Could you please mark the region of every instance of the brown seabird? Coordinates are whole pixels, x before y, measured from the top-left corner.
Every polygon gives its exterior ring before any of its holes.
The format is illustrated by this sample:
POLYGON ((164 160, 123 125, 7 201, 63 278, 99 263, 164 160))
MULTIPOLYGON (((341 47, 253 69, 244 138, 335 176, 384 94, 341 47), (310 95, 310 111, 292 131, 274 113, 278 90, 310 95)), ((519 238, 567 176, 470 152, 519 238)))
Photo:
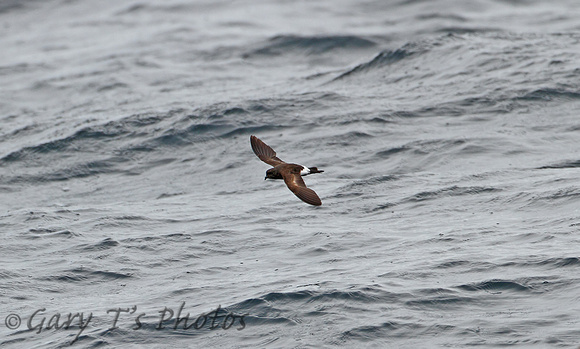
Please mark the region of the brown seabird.
POLYGON ((283 179, 290 190, 299 198, 306 203, 317 206, 323 204, 317 194, 311 189, 307 188, 302 178, 305 175, 324 172, 323 170, 319 170, 315 167, 307 167, 300 165, 287 163, 278 158, 275 151, 269 146, 255 136, 251 135, 250 140, 253 151, 262 161, 274 167, 267 170, 265 179, 283 179))

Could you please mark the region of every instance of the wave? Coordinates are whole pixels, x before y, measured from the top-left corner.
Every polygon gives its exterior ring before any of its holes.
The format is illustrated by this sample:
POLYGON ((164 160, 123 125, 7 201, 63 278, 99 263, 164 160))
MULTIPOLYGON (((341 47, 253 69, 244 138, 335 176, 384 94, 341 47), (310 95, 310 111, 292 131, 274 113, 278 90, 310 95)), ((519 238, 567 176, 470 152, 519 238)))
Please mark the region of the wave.
POLYGON ((528 268, 545 267, 549 269, 568 267, 576 267, 580 265, 580 257, 550 257, 550 258, 531 260, 527 260, 515 262, 498 263, 482 262, 477 262, 477 263, 467 260, 453 260, 441 263, 435 266, 435 268, 442 269, 447 269, 460 268, 468 270, 489 271, 504 268, 520 268, 524 269, 528 268))
POLYGON ((243 55, 244 58, 249 58, 255 56, 277 56, 292 53, 297 53, 309 55, 317 55, 339 50, 355 50, 372 48, 376 46, 375 42, 361 37, 349 35, 313 36, 279 35, 272 38, 265 44, 243 55))
POLYGON ((572 91, 564 89, 556 88, 541 88, 524 94, 513 98, 514 101, 548 101, 561 100, 563 101, 570 100, 568 101, 580 99, 580 91, 572 91))
POLYGON ((91 283, 98 282, 108 282, 113 280, 133 278, 132 274, 108 271, 94 270, 84 267, 64 271, 58 275, 50 275, 41 277, 40 280, 44 281, 73 283, 78 282, 87 282, 91 283))
MULTIPOLYGON (((402 321, 387 321, 377 325, 369 325, 359 326, 349 330, 345 331, 341 334, 340 341, 344 342, 352 340, 359 342, 367 342, 381 340, 385 340, 385 338, 408 338, 410 333, 418 334, 428 327, 420 322, 402 321)), ((438 334, 442 334, 439 330, 438 334)))
POLYGON ((22 10, 27 9, 31 7, 31 3, 33 5, 38 4, 42 4, 42 1, 36 0, 5 0, 1 2, 0 3, 0 14, 10 13, 10 12, 22 10))
POLYGON ((419 53, 414 44, 409 44, 399 49, 382 51, 369 62, 360 64, 348 71, 336 77, 333 81, 340 80, 350 76, 366 73, 383 67, 391 65, 419 53))
POLYGON ((103 143, 110 142, 123 137, 139 136, 139 132, 141 128, 161 122, 163 118, 159 116, 137 114, 120 120, 112 121, 102 125, 97 125, 86 127, 76 131, 72 135, 44 143, 38 145, 26 147, 0 158, 0 163, 6 163, 25 160, 30 157, 51 153, 59 153, 71 149, 76 152, 83 151, 87 151, 91 148, 98 142, 103 143))
MULTIPOLYGON (((237 312, 245 313, 249 313, 257 317, 270 317, 279 315, 282 310, 297 309, 307 304, 315 304, 332 303, 336 301, 369 304, 379 304, 396 302, 399 298, 405 296, 386 291, 376 287, 362 287, 358 289, 349 291, 337 290, 329 290, 325 291, 307 290, 288 292, 270 292, 256 298, 250 298, 229 307, 237 312)), ((313 317, 319 314, 312 313, 313 317)))
POLYGON ((62 230, 50 228, 35 228, 28 230, 32 235, 27 236, 27 238, 45 238, 49 237, 62 238, 71 238, 79 236, 79 234, 73 232, 67 229, 62 230))
POLYGON ((119 245, 119 242, 110 238, 106 238, 96 243, 88 244, 78 246, 81 247, 83 251, 88 252, 107 250, 115 247, 119 245))
MULTIPOLYGON (((247 102, 245 106, 226 106, 219 104, 192 112, 184 109, 177 109, 162 113, 139 113, 106 123, 84 127, 65 137, 23 148, 0 157, 0 164, 5 164, 22 161, 38 161, 46 154, 96 153, 95 149, 101 149, 100 154, 114 154, 125 158, 134 153, 155 151, 165 147, 175 148, 215 139, 235 137, 239 135, 279 130, 286 128, 286 124, 297 120, 290 118, 282 124, 275 116, 287 108, 298 108, 289 100, 282 99, 273 101, 269 100, 247 102), (241 117, 252 113, 255 118, 250 120, 241 117), (275 114, 266 120, 260 116, 263 114, 275 114)), ((87 167, 98 167, 103 164, 86 162, 87 167)), ((319 95, 307 103, 317 104, 319 95)), ((109 157, 107 162, 113 162, 117 157, 109 157)), ((333 94, 325 94, 330 98, 334 98, 333 94)), ((328 98, 323 94, 322 99, 328 98)))
POLYGON ((448 197, 468 195, 476 195, 486 193, 494 193, 499 192, 502 190, 497 188, 491 187, 472 186, 464 187, 456 186, 452 186, 432 191, 426 191, 418 193, 408 198, 403 201, 417 202, 439 198, 444 197, 448 197))
POLYGON ((580 167, 580 160, 571 160, 569 161, 565 161, 558 163, 555 164, 542 166, 537 169, 561 169, 576 168, 580 167))
POLYGON ((472 292, 477 291, 484 291, 490 293, 500 293, 503 291, 508 291, 527 292, 532 291, 532 287, 526 285, 520 282, 508 280, 494 279, 493 280, 461 285, 457 287, 463 290, 472 292))
MULTIPOLYGON (((193 113, 183 109, 172 110, 161 114, 154 113, 136 114, 102 124, 87 126, 77 130, 71 134, 54 140, 24 147, 0 157, 0 166, 14 168, 3 176, 3 182, 9 184, 40 183, 45 182, 64 181, 77 178, 85 178, 105 174, 119 174, 131 176, 152 168, 169 164, 177 160, 175 150, 203 144, 221 139, 234 138, 242 135, 286 129, 288 127, 271 119, 264 123, 239 117, 251 113, 258 115, 269 112, 270 108, 266 103, 252 103, 243 107, 213 106, 193 113)), ((17 139, 19 135, 13 134, 12 138, 17 139)))
POLYGON ((434 38, 409 42, 397 47, 383 50, 370 60, 345 69, 326 84, 340 84, 342 88, 357 91, 364 89, 373 98, 382 98, 398 101, 405 94, 422 95, 415 101, 410 101, 417 107, 401 111, 411 117, 456 116, 473 115, 480 119, 485 114, 489 119, 519 110, 529 110, 530 102, 540 103, 571 102, 579 100, 580 94, 576 83, 580 72, 565 55, 555 57, 549 65, 533 50, 534 45, 543 46, 552 51, 559 52, 576 43, 578 39, 573 35, 551 35, 515 34, 488 31, 471 33, 450 33, 434 38), (535 74, 533 84, 529 80, 531 73, 535 74))

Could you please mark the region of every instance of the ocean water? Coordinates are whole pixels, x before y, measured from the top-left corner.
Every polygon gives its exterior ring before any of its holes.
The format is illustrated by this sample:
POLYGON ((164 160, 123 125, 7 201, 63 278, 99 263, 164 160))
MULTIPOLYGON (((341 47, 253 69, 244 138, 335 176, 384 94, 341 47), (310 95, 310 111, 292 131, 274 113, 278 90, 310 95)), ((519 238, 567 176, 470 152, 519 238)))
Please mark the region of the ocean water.
POLYGON ((176 347, 273 348, 498 348, 577 348, 580 344, 580 43, 580 2, 506 0, 276 1, 154 1, 25 0, 0 2, 0 340, 1 348, 172 348, 176 347), (323 199, 320 208, 301 203, 281 181, 263 181, 267 166, 253 154, 248 138, 252 133, 274 148, 281 159, 325 170, 304 180, 323 199))

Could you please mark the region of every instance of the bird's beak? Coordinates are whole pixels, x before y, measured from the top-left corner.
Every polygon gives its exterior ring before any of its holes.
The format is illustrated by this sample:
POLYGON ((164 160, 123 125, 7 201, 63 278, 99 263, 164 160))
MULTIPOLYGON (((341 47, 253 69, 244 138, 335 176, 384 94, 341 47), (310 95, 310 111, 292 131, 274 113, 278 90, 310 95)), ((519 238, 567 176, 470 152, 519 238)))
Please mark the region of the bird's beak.
POLYGON ((264 180, 267 180, 268 177, 265 177, 264 180))

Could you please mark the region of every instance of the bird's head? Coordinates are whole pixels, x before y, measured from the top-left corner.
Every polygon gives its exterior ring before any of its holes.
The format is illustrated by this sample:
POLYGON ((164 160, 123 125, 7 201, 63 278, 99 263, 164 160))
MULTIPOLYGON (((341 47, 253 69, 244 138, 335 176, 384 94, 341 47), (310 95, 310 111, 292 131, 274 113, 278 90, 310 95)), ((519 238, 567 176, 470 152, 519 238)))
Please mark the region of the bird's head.
POLYGON ((272 168, 266 171, 265 181, 267 178, 273 179, 281 178, 281 176, 275 168, 272 168))

